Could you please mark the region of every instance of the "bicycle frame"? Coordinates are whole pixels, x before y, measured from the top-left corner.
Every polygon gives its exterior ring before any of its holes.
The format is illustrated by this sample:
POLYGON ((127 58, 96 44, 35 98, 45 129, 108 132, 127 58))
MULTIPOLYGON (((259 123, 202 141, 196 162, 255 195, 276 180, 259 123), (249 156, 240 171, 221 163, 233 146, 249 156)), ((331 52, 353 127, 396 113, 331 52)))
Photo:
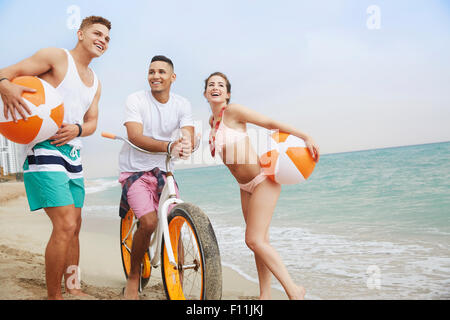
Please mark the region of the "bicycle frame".
MULTIPOLYGON (((177 270, 178 266, 175 260, 169 233, 167 215, 168 217, 168 210, 170 205, 183 203, 184 201, 177 197, 176 193, 175 182, 172 171, 171 164, 171 155, 166 152, 151 152, 140 148, 131 143, 128 139, 109 133, 102 132, 102 136, 106 138, 122 140, 135 149, 147 154, 160 155, 166 155, 166 181, 161 194, 157 212, 158 218, 158 223, 156 228, 151 237, 150 244, 151 265, 156 268, 160 263, 160 253, 162 242, 162 237, 164 237, 164 242, 166 246, 166 249, 170 264, 177 270)), ((136 219, 129 231, 131 233, 138 221, 136 219)), ((199 144, 197 139, 193 152, 197 151, 199 144)), ((131 235, 129 233, 126 238, 131 235)))
POLYGON ((175 188, 175 181, 171 172, 168 172, 166 178, 166 183, 161 194, 158 209, 158 224, 156 229, 151 236, 150 247, 151 264, 154 268, 158 266, 160 261, 160 257, 159 253, 161 249, 162 237, 163 235, 170 264, 176 268, 178 268, 177 264, 175 261, 168 228, 168 222, 167 220, 169 205, 183 203, 183 200, 177 198, 175 188))

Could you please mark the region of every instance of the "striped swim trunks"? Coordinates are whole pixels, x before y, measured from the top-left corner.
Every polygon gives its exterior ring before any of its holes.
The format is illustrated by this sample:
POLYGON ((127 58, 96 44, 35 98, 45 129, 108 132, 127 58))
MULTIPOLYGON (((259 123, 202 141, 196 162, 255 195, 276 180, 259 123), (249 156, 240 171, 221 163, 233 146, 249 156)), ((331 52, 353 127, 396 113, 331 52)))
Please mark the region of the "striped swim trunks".
POLYGON ((80 151, 67 144, 59 147, 54 146, 48 140, 37 144, 29 151, 23 167, 24 173, 24 182, 30 210, 33 211, 43 208, 73 205, 77 208, 83 207, 85 195, 83 172, 81 162, 80 151))

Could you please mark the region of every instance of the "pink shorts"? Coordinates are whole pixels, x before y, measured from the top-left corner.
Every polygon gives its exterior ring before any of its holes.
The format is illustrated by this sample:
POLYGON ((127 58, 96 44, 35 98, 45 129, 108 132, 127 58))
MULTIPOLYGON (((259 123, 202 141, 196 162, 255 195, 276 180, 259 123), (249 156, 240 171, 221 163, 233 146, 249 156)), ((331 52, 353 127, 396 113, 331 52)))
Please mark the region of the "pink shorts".
POLYGON ((255 177, 249 182, 244 184, 239 184, 240 188, 241 189, 251 194, 252 194, 257 186, 267 178, 267 176, 262 172, 255 177))
MULTIPOLYGON (((128 204, 135 214, 136 218, 140 219, 140 218, 148 213, 157 211, 159 203, 157 191, 157 180, 155 176, 150 172, 146 172, 137 180, 132 184, 128 191, 127 196, 128 204)), ((119 182, 123 185, 128 177, 134 173, 126 172, 122 172, 119 177, 119 182)), ((177 197, 179 197, 179 191, 176 185, 175 186, 177 197)), ((165 182, 166 180, 165 176, 164 178, 165 182)))

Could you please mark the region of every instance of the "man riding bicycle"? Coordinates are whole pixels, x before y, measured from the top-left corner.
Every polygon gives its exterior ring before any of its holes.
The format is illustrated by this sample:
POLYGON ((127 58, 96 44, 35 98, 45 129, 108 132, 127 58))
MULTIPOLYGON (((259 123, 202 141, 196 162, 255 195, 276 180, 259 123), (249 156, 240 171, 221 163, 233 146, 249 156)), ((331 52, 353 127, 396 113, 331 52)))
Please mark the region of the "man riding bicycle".
MULTIPOLYGON (((172 61, 164 56, 154 56, 151 61, 148 74, 149 90, 138 91, 128 96, 126 103, 124 124, 127 130, 128 140, 139 148, 152 152, 168 152, 173 156, 185 159, 190 156, 194 142, 194 129, 190 104, 188 100, 170 91, 172 83, 177 80, 172 61), (180 129, 184 137, 172 141, 172 133, 180 129)), ((125 143, 119 154, 119 169, 121 173, 119 179, 123 187, 120 211, 122 219, 131 207, 139 222, 139 226, 133 238, 131 253, 131 267, 126 286, 123 293, 126 299, 138 299, 138 294, 141 262, 149 245, 150 237, 158 224, 157 212, 159 197, 165 182, 165 156, 145 154, 134 149, 125 143)))

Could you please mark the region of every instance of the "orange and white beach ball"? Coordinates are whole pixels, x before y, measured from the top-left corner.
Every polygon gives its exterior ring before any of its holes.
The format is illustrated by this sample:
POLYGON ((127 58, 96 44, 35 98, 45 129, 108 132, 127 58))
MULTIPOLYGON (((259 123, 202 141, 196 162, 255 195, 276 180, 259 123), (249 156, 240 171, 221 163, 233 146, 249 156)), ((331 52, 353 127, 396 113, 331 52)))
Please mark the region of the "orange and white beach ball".
POLYGON ((45 81, 36 77, 30 76, 24 76, 13 79, 12 83, 35 89, 35 93, 24 92, 22 96, 27 105, 30 109, 32 113, 25 121, 16 110, 17 124, 13 120, 11 114, 8 114, 8 119, 4 118, 3 103, 0 98, 0 133, 8 139, 19 144, 35 144, 48 139, 56 133, 62 124, 64 116, 64 108, 62 98, 55 88, 45 81))
POLYGON ((297 184, 307 179, 311 174, 315 166, 315 162, 312 157, 303 140, 295 136, 281 132, 271 133, 268 150, 263 153, 260 157, 260 164, 264 172, 264 174, 274 181, 281 184, 297 184))

